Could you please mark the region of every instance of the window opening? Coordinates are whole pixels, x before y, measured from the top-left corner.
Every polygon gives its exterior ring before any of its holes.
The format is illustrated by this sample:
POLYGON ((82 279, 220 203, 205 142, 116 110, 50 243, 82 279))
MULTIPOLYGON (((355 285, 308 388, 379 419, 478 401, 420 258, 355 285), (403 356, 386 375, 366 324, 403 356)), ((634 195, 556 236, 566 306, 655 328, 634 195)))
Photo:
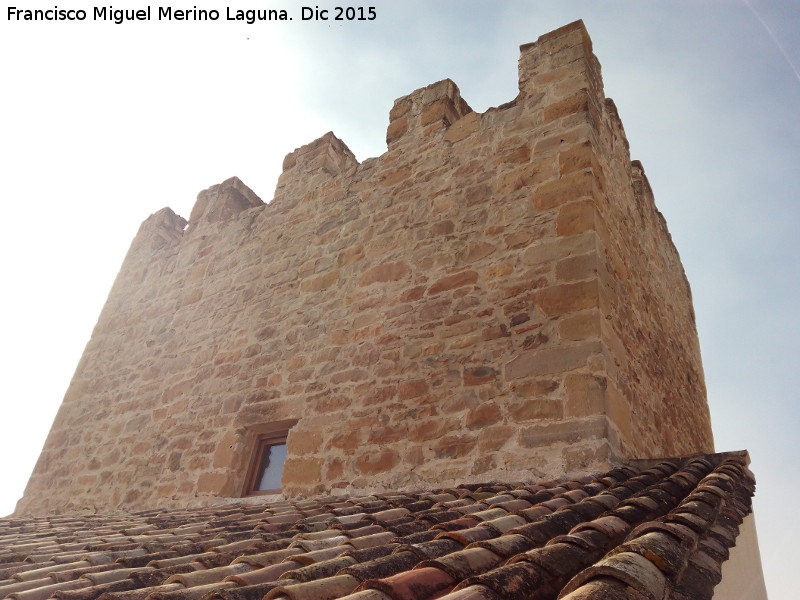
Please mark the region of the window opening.
POLYGON ((284 463, 287 457, 286 442, 288 431, 279 433, 261 434, 257 438, 246 483, 245 495, 274 494, 281 492, 281 479, 284 463))

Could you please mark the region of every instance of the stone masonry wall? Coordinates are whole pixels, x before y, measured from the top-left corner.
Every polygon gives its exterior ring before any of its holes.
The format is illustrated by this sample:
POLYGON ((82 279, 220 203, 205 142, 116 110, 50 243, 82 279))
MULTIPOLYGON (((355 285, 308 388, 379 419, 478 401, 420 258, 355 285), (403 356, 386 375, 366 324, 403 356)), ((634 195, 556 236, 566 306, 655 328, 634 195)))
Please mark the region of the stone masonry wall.
POLYGON ((146 219, 134 240, 88 344, 18 508, 18 513, 201 504, 240 494, 254 430, 291 425, 282 487, 286 495, 442 486, 463 481, 522 480, 599 467, 615 459, 712 451, 713 446, 688 282, 640 165, 632 162, 614 105, 604 98, 599 68, 582 22, 576 22, 521 48, 519 96, 482 114, 472 111, 452 81, 441 81, 397 100, 391 111, 386 153, 359 164, 343 142, 330 133, 286 156, 274 199, 266 205, 236 177, 201 192, 188 222, 166 208, 146 219))

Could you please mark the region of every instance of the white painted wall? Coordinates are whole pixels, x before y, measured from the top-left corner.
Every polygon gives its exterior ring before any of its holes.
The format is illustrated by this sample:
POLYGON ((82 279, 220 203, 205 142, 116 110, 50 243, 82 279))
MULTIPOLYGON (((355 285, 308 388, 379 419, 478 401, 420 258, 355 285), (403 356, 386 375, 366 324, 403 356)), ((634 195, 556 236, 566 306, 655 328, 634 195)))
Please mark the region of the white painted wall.
POLYGON ((754 513, 750 513, 743 521, 734 547, 730 548, 730 559, 722 564, 722 581, 715 587, 713 600, 767 600, 767 596, 756 530, 754 513))

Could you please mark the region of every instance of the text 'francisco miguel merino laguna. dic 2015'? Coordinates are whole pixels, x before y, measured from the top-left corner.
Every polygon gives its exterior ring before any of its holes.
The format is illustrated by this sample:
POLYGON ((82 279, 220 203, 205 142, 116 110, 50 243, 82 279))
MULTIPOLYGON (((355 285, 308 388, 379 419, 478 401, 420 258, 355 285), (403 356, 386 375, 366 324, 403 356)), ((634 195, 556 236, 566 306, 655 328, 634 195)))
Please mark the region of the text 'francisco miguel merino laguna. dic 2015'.
POLYGON ((137 9, 119 9, 112 6, 94 7, 88 10, 83 9, 61 8, 56 6, 46 9, 23 9, 15 7, 7 7, 7 21, 83 21, 88 20, 112 22, 118 24, 133 21, 237 21, 252 24, 258 21, 291 21, 296 16, 301 21, 370 21, 378 18, 375 7, 351 6, 337 6, 330 9, 321 9, 317 6, 298 6, 293 8, 291 12, 284 9, 241 9, 226 7, 222 10, 212 9, 188 8, 174 8, 169 6, 145 7, 137 9))

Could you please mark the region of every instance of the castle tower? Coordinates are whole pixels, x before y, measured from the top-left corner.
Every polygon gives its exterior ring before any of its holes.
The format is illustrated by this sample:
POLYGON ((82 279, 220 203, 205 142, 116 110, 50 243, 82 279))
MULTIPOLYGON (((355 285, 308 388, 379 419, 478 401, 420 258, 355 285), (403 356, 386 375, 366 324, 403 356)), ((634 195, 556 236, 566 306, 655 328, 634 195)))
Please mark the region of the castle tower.
POLYGON ((398 99, 391 110, 386 154, 359 163, 343 142, 330 133, 286 156, 274 199, 266 204, 236 177, 201 192, 187 222, 167 208, 146 219, 133 242, 70 385, 17 513, 211 504, 221 499, 268 492, 288 495, 429 488, 468 481, 525 480, 608 467, 617 460, 712 452, 713 444, 689 285, 640 163, 631 161, 624 132, 613 103, 604 96, 599 66, 582 22, 575 22, 521 48, 518 97, 499 107, 475 113, 448 79, 398 99))

